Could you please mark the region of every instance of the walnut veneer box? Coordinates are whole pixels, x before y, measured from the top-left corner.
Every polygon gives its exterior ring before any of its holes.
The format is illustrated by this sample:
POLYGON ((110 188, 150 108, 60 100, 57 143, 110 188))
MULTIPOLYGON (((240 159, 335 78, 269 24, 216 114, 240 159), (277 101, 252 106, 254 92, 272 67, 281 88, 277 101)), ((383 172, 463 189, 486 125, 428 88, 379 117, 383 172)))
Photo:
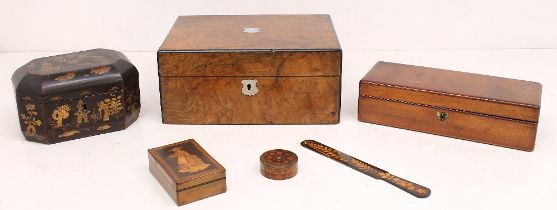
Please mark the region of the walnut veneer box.
POLYGON ((341 83, 341 49, 329 15, 246 15, 244 16, 182 16, 178 18, 159 50, 158 57, 162 119, 164 123, 181 124, 330 124, 339 122, 341 83))
POLYGON ((182 205, 203 199, 212 196, 226 192, 226 173, 225 168, 214 159, 193 139, 187 140, 168 145, 150 149, 148 150, 149 164, 149 170, 162 186, 174 200, 178 205, 182 205))
POLYGON ((468 73, 384 62, 378 62, 363 78, 360 82, 360 92, 358 110, 358 117, 360 121, 391 126, 495 145, 529 151, 533 150, 535 141, 540 110, 542 85, 540 83, 468 73))

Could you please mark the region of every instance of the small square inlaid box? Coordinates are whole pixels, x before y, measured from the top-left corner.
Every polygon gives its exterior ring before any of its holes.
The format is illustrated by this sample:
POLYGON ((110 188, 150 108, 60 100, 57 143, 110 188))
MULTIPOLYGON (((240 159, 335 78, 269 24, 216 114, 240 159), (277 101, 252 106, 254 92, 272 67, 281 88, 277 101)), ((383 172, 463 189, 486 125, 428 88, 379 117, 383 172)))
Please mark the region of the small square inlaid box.
POLYGON ((162 186, 174 200, 179 205, 183 205, 215 195, 226 192, 226 179, 225 168, 214 159, 193 139, 187 140, 168 145, 150 149, 148 150, 149 160, 149 170, 162 186))

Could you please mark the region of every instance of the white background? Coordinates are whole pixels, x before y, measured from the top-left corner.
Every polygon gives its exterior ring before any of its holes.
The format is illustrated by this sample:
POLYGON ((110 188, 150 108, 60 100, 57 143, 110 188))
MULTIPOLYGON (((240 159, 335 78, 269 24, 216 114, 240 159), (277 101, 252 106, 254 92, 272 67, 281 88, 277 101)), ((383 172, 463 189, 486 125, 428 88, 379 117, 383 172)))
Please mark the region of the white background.
POLYGON ((22 0, 0 2, 0 78, 4 78, 0 84, 2 119, 0 123, 0 209, 176 209, 175 204, 148 171, 147 149, 193 137, 227 169, 228 192, 182 207, 189 209, 557 209, 557 203, 553 201, 557 194, 557 163, 556 124, 555 72, 557 65, 557 2, 549 0, 517 1, 450 1, 444 0, 398 1, 301 1, 297 0, 275 1, 188 1, 184 0, 142 1, 123 0, 119 1, 22 0), (161 124, 155 52, 178 15, 209 14, 285 14, 290 13, 331 13, 344 52, 341 124, 335 125, 279 126, 209 126, 165 125, 161 124), (544 84, 541 115, 535 151, 531 153, 359 122, 357 118, 357 83, 373 64, 380 60, 442 68, 535 81, 544 84), (9 78, 17 68, 34 58, 99 47, 123 51, 139 69, 142 107, 140 118, 126 130, 53 145, 44 145, 25 141, 19 127, 12 86, 9 78), (381 181, 375 180, 298 146, 303 139, 315 139, 387 170, 395 174, 433 189, 431 197, 420 200, 381 181), (299 174, 290 180, 274 181, 262 177, 258 171, 260 153, 273 148, 289 149, 299 155, 299 174))
POLYGON ((557 22, 557 2, 550 0, 531 0, 527 1, 505 0, 383 0, 365 0, 355 1, 321 0, 308 1, 294 0, 267 1, 263 0, 241 0, 227 1, 205 0, 161 0, 157 1, 137 0, 24 0, 10 1, 2 0, 0 7, 0 21, 2 32, 0 36, 0 51, 71 51, 101 47, 124 51, 156 51, 178 15, 211 14, 283 14, 324 13, 332 16, 343 50, 445 50, 478 49, 557 48, 557 22))

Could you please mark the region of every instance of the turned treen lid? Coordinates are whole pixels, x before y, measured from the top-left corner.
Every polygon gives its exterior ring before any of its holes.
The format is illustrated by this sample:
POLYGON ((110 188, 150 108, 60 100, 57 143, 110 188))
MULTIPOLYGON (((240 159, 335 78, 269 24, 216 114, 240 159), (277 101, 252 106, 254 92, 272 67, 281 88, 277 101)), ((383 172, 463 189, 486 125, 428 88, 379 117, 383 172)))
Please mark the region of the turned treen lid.
POLYGON ((294 177, 297 173, 297 166, 298 158, 296 154, 290 151, 281 149, 273 149, 275 150, 270 150, 264 153, 260 156, 261 168, 261 173, 264 177, 275 180, 283 180, 288 179, 294 177))

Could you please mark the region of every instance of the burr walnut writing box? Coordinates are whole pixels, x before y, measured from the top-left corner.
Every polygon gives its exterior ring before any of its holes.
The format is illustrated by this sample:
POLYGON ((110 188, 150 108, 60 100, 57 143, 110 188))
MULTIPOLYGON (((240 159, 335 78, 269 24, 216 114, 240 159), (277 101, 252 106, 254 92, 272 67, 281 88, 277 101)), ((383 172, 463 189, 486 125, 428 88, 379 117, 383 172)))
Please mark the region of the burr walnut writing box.
POLYGON ((17 100, 21 128, 26 140, 49 144, 125 129, 138 118, 140 107, 140 94, 137 70, 122 53, 116 51, 103 49, 96 49, 35 59, 18 69, 12 76, 12 80, 17 100))
POLYGON ((162 119, 164 123, 181 124, 330 124, 339 122, 341 73, 341 50, 329 15, 246 15, 244 16, 183 16, 178 18, 159 50, 158 57, 162 119))
POLYGON ((360 121, 396 127, 468 140, 522 150, 533 151, 540 109, 542 85, 538 83, 469 73, 383 62, 378 62, 360 81, 358 117, 360 121))
POLYGON ((194 139, 187 140, 164 146, 150 149, 148 150, 149 164, 149 170, 162 186, 174 200, 178 205, 182 205, 206 198, 215 195, 226 192, 226 180, 225 169, 204 150, 194 139))

